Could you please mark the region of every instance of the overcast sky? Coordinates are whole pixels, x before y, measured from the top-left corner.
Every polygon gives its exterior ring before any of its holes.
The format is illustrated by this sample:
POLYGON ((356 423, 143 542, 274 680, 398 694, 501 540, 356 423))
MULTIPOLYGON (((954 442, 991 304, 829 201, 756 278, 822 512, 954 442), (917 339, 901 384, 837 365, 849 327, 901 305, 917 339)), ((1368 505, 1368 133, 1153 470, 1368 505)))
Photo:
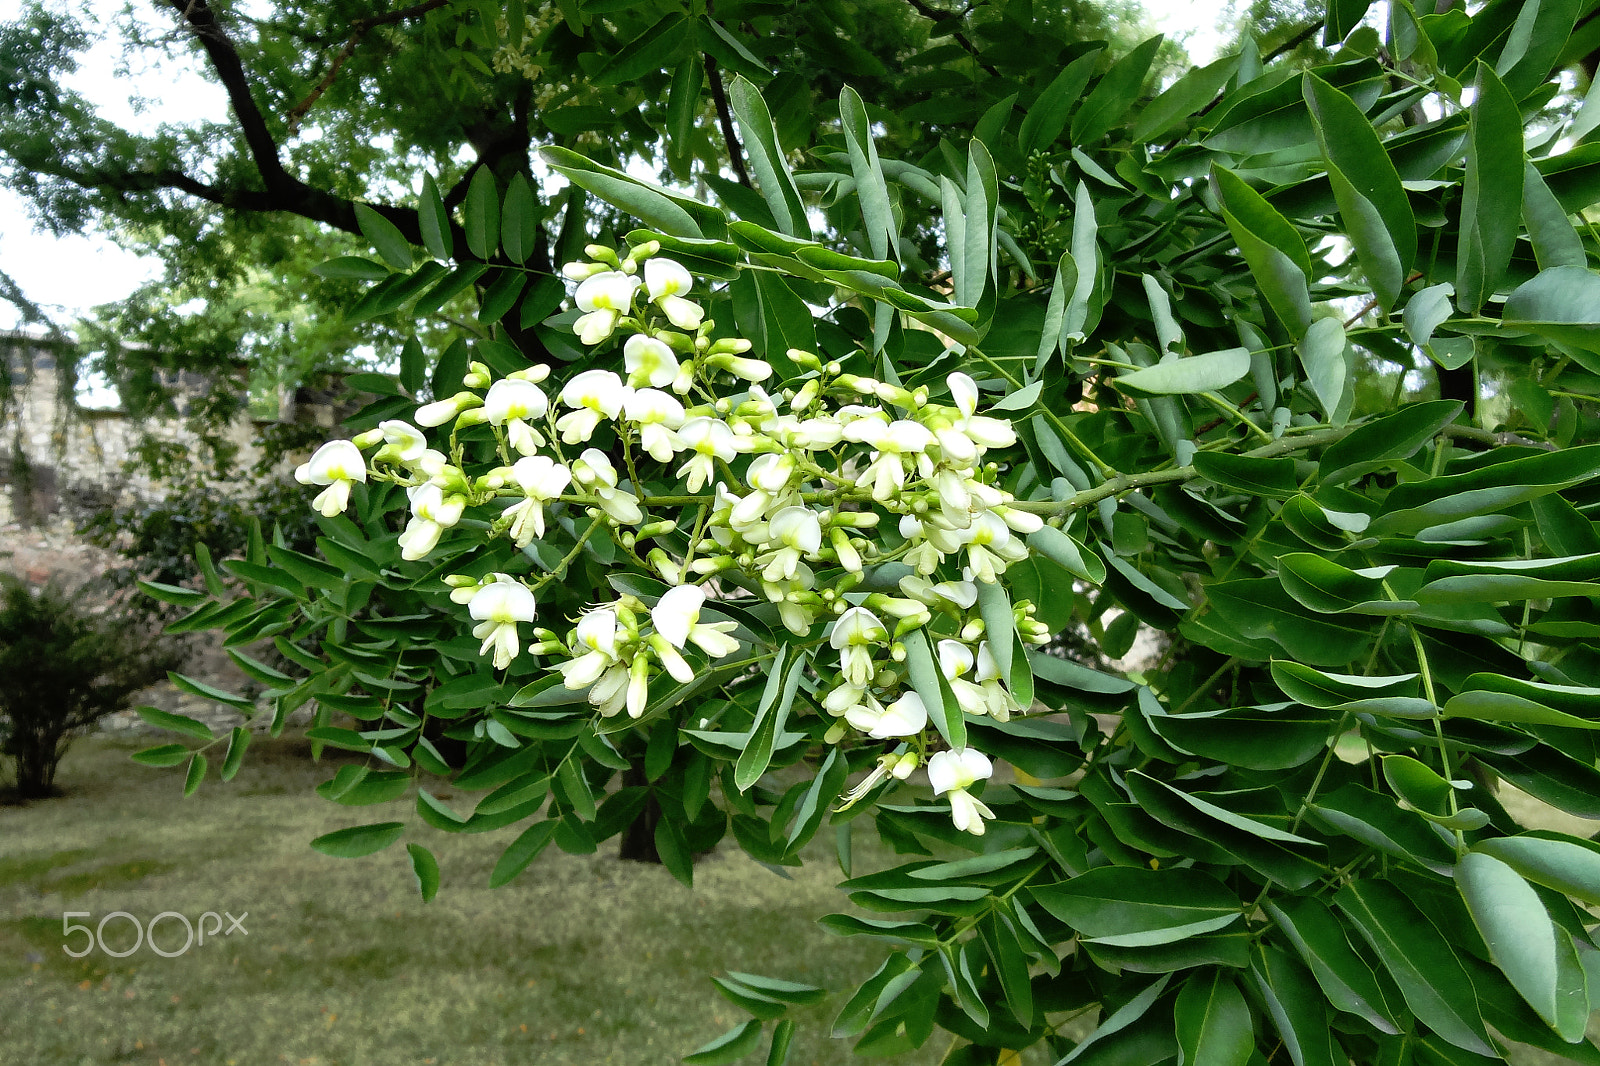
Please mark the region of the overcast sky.
MULTIPOLYGON (((118 249, 105 235, 96 233, 58 238, 37 230, 21 197, 0 186, 0 269, 14 280, 25 295, 61 325, 68 326, 95 305, 118 300, 160 272, 157 264, 118 249)), ((164 121, 192 121, 200 117, 224 120, 228 109, 222 89, 199 74, 198 59, 154 64, 119 74, 122 58, 110 20, 122 6, 122 0, 86 0, 77 10, 86 21, 100 19, 92 27, 114 39, 90 50, 68 85, 98 105, 104 118, 137 132, 151 132, 164 121)), ((1229 7, 1223 0, 1145 0, 1162 32, 1187 38, 1191 55, 1197 63, 1209 60, 1219 46, 1228 27, 1218 25, 1217 13, 1229 7)), ((18 328, 22 317, 11 305, 0 300, 0 329, 18 328)), ((20 8, 19 0, 0 0, 0 21, 16 18, 20 8)), ((134 4, 153 23, 166 16, 148 3, 134 4)))

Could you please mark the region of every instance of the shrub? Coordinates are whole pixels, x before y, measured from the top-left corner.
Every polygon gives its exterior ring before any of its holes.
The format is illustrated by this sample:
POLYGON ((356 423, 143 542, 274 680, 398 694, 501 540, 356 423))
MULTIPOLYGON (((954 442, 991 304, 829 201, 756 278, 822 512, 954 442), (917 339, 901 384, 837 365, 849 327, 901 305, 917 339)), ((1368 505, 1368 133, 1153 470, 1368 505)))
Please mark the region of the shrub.
POLYGON ((0 678, 0 754, 14 761, 16 794, 25 799, 53 795, 56 769, 76 734, 127 705, 131 694, 161 678, 174 663, 172 647, 113 614, 92 615, 75 595, 50 585, 37 590, 9 576, 0 583, 0 678))

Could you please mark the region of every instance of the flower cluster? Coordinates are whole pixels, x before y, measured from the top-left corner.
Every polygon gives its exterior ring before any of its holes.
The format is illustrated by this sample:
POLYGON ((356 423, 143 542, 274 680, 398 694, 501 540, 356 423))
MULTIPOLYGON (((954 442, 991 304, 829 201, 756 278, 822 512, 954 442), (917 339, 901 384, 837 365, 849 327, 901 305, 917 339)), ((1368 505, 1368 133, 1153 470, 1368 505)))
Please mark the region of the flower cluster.
MULTIPOLYGON (((980 835, 991 812, 965 790, 991 774, 989 761, 974 749, 930 753, 929 709, 909 684, 904 637, 923 628, 962 713, 1004 721, 1019 709, 976 608, 978 589, 1029 555, 1022 536, 1040 529, 1043 520, 998 485, 1000 470, 984 456, 1017 440, 1009 421, 978 414, 979 386, 964 372, 947 375, 948 402, 937 402, 928 391, 853 374, 806 351, 786 353, 801 373, 769 390, 774 368, 748 355, 749 341, 722 336, 693 299, 690 273, 649 242, 622 255, 598 245, 562 272, 576 283, 574 333, 586 346, 621 341, 621 370, 586 369, 547 393, 548 367, 532 366, 498 378, 482 363, 473 363, 460 391, 420 407, 412 424, 391 420, 353 440, 328 442, 296 474, 303 483, 325 486, 314 506, 330 517, 347 507, 354 484, 385 479, 406 487, 411 515, 399 542, 405 560, 423 559, 470 511, 488 519, 489 535, 525 547, 544 536, 554 513, 589 513, 588 537, 603 536, 670 588, 652 604, 632 594, 590 607, 566 634, 539 628, 525 648, 517 626, 534 621, 539 582, 496 573, 485 579, 451 576, 451 600, 465 606, 497 670, 524 652, 549 657, 569 689, 582 690, 601 715, 644 716, 658 675, 688 683, 700 668, 689 657, 725 666, 754 639, 716 611, 718 599, 741 587, 767 600, 801 647, 813 648, 830 743, 850 735, 889 745, 876 770, 846 800, 854 803, 889 778, 901 780, 924 764, 936 793, 948 795, 957 827, 980 835), (457 435, 478 425, 490 427, 498 462, 471 464, 457 435), (447 429, 449 442, 431 448, 424 431, 447 429)), ((1014 630, 1026 643, 1043 643, 1050 635, 1024 602, 1013 609, 1014 630)))

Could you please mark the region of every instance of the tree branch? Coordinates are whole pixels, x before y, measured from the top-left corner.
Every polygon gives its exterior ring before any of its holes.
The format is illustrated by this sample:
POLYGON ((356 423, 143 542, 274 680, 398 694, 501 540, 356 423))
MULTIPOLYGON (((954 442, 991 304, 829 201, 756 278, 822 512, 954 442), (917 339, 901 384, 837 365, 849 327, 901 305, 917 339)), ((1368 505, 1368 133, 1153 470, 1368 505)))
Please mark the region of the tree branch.
POLYGON ((377 26, 396 23, 423 15, 449 4, 453 0, 426 0, 410 7, 383 15, 352 20, 350 36, 332 61, 325 75, 303 100, 290 109, 286 116, 286 124, 291 137, 295 134, 303 117, 320 98, 334 83, 341 67, 352 54, 366 33, 377 26))
POLYGON ((730 164, 740 184, 748 188, 753 188, 745 165, 742 148, 739 142, 719 67, 714 57, 708 54, 705 57, 705 67, 723 135, 728 149, 730 164))

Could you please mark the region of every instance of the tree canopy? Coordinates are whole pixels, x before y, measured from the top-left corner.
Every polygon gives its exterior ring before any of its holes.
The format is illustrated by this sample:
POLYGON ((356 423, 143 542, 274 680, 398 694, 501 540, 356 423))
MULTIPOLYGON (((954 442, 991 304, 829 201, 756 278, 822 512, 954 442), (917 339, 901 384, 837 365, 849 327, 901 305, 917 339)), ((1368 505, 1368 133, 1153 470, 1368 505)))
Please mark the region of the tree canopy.
MULTIPOLYGON (((954 1034, 950 1062, 988 1063, 1039 1045, 1057 1062, 1494 1062, 1525 1044, 1588 1063, 1600 851, 1537 813, 1600 818, 1598 637, 1600 285, 1590 210, 1600 201, 1599 104, 1572 98, 1598 26, 1578 0, 1507 0, 1422 11, 1396 0, 1376 27, 1361 0, 1331 4, 1314 55, 1305 29, 1166 77, 1159 37, 1106 47, 1032 5, 643 5, 570 0, 542 8, 428 4, 335 36, 341 49, 280 99, 354 91, 364 47, 416 33, 441 57, 436 83, 396 85, 397 113, 503 77, 515 144, 466 159, 394 145, 392 196, 330 204, 325 222, 361 238, 317 270, 346 288, 346 322, 382 322, 399 344, 398 370, 351 380, 378 398, 298 470, 323 531, 313 556, 256 527, 239 559, 200 558, 206 588, 145 587, 190 612, 180 629, 221 628, 281 722, 314 703, 313 741, 367 754, 320 789, 351 808, 407 800, 407 820, 364 820, 313 844, 355 858, 405 840, 425 899, 441 882, 421 828, 511 836, 491 880, 511 883, 547 846, 589 851, 651 809, 662 861, 690 882, 694 853, 725 842, 780 868, 829 828, 853 909, 823 919, 837 933, 883 942, 883 967, 842 999, 833 1032, 882 1055, 954 1034), (908 860, 885 871, 855 870, 853 837, 870 831, 908 860), (684 185, 647 181, 634 157, 658 158, 684 185), (1123 661, 1139 631, 1160 635, 1157 656, 1123 661), (483 794, 465 815, 436 792, 483 794), (270 638, 276 666, 241 650, 270 638)), ((734 973, 716 988, 754 1017, 688 1059, 731 1062, 762 1042, 783 1062, 792 1006, 827 994, 789 977, 734 973)), ((214 744, 230 777, 249 738, 174 719, 186 738, 140 756, 204 779, 214 744)), ((183 6, 218 68, 243 49, 200 4, 183 6)), ((260 174, 239 196, 300 196, 301 177, 260 174)), ((184 680, 194 690, 251 710, 251 701, 184 680)))

